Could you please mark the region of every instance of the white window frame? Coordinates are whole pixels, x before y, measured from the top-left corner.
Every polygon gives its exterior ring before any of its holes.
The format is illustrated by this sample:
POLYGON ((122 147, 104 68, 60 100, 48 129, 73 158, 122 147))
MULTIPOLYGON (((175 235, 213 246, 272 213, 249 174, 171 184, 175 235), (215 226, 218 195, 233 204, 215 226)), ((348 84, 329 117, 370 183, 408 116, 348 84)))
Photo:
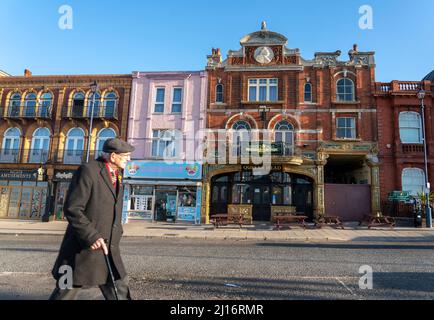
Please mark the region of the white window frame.
POLYGON ((179 130, 173 129, 153 129, 152 134, 151 157, 160 159, 163 158, 177 159, 180 158, 182 150, 182 134, 179 130), (156 155, 154 152, 154 146, 155 142, 157 146, 156 149, 156 155), (179 140, 176 138, 179 137, 179 140), (157 132, 157 134, 154 133, 157 132))
POLYGON ((50 134, 51 134, 49 129, 45 127, 40 127, 35 130, 32 137, 31 150, 30 155, 29 162, 33 163, 37 163, 41 162, 36 160, 44 159, 41 157, 46 156, 48 159, 48 154, 50 146, 50 134), (37 133, 40 129, 44 129, 48 132, 48 136, 44 135, 36 135, 37 133), (35 148, 35 146, 38 141, 38 145, 42 145, 42 148, 38 147, 39 148, 35 148), (45 142, 47 142, 46 145, 46 149, 44 146, 45 142))
POLYGON ((422 120, 421 115, 417 112, 407 111, 403 111, 405 112, 400 112, 399 117, 399 129, 400 139, 403 144, 423 144, 422 120), (405 130, 418 130, 418 141, 410 141, 408 140, 404 141, 403 136, 403 131, 405 130), (410 120, 406 119, 402 119, 407 115, 417 115, 417 119, 419 123, 418 126, 419 127, 403 126, 402 123, 404 121, 410 121, 411 119, 410 120))
POLYGON ((180 114, 182 113, 183 103, 183 96, 184 90, 183 92, 183 87, 173 87, 172 92, 171 112, 172 113, 176 114, 180 114), (181 92, 181 100, 179 101, 174 101, 175 95, 175 90, 180 90, 181 92), (174 111, 174 105, 180 105, 180 110, 178 111, 174 111))
POLYGON ((95 159, 99 158, 101 154, 103 147, 103 145, 107 139, 116 138, 116 132, 111 128, 102 128, 98 133, 96 144, 95 153, 95 159), (113 137, 105 137, 101 138, 101 136, 100 136, 103 131, 110 131, 113 133, 113 137))
POLYGON ((3 151, 10 150, 20 150, 21 140, 21 131, 20 129, 16 127, 11 127, 13 128, 9 128, 5 131, 3 140, 2 145, 2 149, 3 151), (7 136, 8 131, 12 131, 14 129, 18 130, 19 135, 17 137, 16 135, 12 136, 7 136), (10 148, 6 149, 6 141, 9 140, 11 141, 10 145, 12 148, 10 148), (14 146, 16 141, 18 141, 18 147, 19 148, 15 149, 12 147, 14 146))
POLYGON ((294 150, 294 144, 295 140, 294 133, 294 126, 286 120, 283 120, 278 122, 275 126, 274 135, 274 142, 279 143, 277 142, 282 142, 284 145, 284 155, 287 156, 292 155, 294 150), (288 125, 288 129, 278 129, 278 126, 282 124, 285 121, 288 125), (278 140, 278 135, 280 135, 280 140, 278 140), (292 128, 291 130, 289 127, 290 125, 292 128))
POLYGON ((159 86, 161 87, 155 87, 155 92, 154 103, 153 108, 154 106, 153 113, 157 113, 160 114, 164 113, 165 107, 165 101, 166 89, 167 88, 159 86), (158 90, 163 90, 163 101, 157 101, 158 95, 158 90), (162 111, 157 111, 157 105, 162 105, 163 109, 162 111))
POLYGON ((401 179, 402 191, 409 191, 411 195, 416 196, 418 192, 419 193, 423 192, 425 188, 425 171, 419 168, 404 168, 402 172, 401 179), (414 178, 419 178, 420 180, 418 181, 414 178), (409 188, 409 186, 412 187, 417 187, 415 188, 409 188), (410 180, 410 184, 409 182, 408 184, 408 180, 410 180), (414 183, 416 180, 418 183, 414 183), (404 180, 406 179, 407 181, 404 180))
POLYGON ((278 78, 251 78, 249 79, 248 80, 248 101, 251 102, 277 102, 278 100, 279 95, 278 88, 278 78), (265 100, 261 100, 259 99, 260 95, 260 88, 262 87, 266 87, 266 98, 265 100), (275 86, 276 90, 276 100, 270 100, 270 88, 275 86), (255 100, 251 100, 250 93, 250 89, 252 88, 256 88, 256 96, 255 100), (265 80, 266 82, 265 84, 260 82, 265 80), (275 81, 275 83, 270 83, 271 81, 275 81))
POLYGON ((336 98, 338 102, 354 102, 355 100, 355 82, 348 78, 341 78, 336 81, 336 98), (352 90, 351 95, 351 99, 347 99, 346 97, 351 94, 345 92, 345 88, 349 86, 347 85, 343 85, 344 87, 344 93, 339 93, 338 89, 339 83, 340 81, 344 81, 347 80, 351 82, 351 86, 352 90), (340 99, 340 95, 344 95, 344 99, 340 99))
POLYGON ((357 135, 356 128, 357 127, 356 118, 354 117, 337 117, 336 120, 336 138, 339 139, 347 139, 352 140, 356 139, 357 135), (345 123, 345 127, 339 127, 339 121, 340 119, 344 119, 347 120, 349 119, 353 120, 354 127, 349 127, 348 128, 347 123, 345 123), (345 134, 347 130, 352 130, 350 131, 354 134, 350 137, 346 137, 348 136, 342 137, 341 138, 338 134, 340 128, 341 129, 345 130, 345 134))

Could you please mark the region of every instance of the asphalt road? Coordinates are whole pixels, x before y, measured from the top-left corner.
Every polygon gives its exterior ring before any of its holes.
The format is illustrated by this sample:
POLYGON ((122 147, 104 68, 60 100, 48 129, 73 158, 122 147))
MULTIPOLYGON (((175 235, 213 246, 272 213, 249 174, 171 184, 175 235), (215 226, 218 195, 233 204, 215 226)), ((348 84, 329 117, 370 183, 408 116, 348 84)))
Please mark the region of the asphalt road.
MULTIPOLYGON (((153 300, 189 300, 216 299, 235 300, 268 299, 279 300, 314 299, 434 299, 434 243, 374 243, 370 242, 350 243, 309 243, 234 241, 225 240, 221 241, 176 239, 125 238, 122 242, 122 251, 125 264, 130 275, 130 285, 134 299, 153 300), (359 284, 360 277, 359 268, 366 265, 373 269, 373 289, 360 289, 359 284)), ((60 236, 18 236, 0 235, 0 299, 47 299, 55 284, 49 273, 56 257, 61 240, 60 236)), ((103 299, 98 289, 88 289, 80 295, 80 299, 103 299)))

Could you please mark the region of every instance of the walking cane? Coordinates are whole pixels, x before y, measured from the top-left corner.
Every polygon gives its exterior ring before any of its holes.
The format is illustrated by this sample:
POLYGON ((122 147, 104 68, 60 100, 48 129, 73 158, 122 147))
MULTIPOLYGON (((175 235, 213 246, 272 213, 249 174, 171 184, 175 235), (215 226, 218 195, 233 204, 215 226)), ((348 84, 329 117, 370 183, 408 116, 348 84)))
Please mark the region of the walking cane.
MULTIPOLYGON (((118 293, 114 277, 111 266, 109 259, 108 254, 107 255, 103 252, 105 259, 107 267, 109 271, 110 277, 114 288, 116 300, 119 300, 118 293)), ((103 241, 107 244, 106 245, 108 244, 108 240, 106 239, 103 241)))

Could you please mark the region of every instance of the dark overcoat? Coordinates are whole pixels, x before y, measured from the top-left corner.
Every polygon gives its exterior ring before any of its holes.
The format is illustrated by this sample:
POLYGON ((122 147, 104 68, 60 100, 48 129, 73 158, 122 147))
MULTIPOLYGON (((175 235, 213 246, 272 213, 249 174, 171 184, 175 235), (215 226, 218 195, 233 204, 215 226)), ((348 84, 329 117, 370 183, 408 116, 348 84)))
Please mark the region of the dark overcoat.
POLYGON ((52 271, 53 277, 57 280, 64 274, 59 272, 60 267, 66 265, 71 267, 73 271, 73 286, 93 286, 106 284, 109 274, 102 249, 93 251, 90 247, 100 238, 108 239, 109 250, 115 268, 114 272, 123 279, 127 275, 121 257, 119 245, 123 232, 121 220, 123 192, 122 182, 115 190, 103 159, 98 159, 81 166, 72 179, 64 205, 64 214, 69 223, 60 248, 59 254, 52 271))

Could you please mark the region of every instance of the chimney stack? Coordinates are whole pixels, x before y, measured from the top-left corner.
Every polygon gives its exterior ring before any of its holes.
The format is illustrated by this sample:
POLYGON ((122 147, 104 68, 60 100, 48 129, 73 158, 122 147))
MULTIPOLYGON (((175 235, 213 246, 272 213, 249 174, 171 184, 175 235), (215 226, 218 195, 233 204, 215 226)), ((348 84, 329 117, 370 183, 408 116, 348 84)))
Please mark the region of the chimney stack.
POLYGON ((32 72, 28 69, 25 69, 24 72, 24 77, 31 77, 32 76, 32 72))

